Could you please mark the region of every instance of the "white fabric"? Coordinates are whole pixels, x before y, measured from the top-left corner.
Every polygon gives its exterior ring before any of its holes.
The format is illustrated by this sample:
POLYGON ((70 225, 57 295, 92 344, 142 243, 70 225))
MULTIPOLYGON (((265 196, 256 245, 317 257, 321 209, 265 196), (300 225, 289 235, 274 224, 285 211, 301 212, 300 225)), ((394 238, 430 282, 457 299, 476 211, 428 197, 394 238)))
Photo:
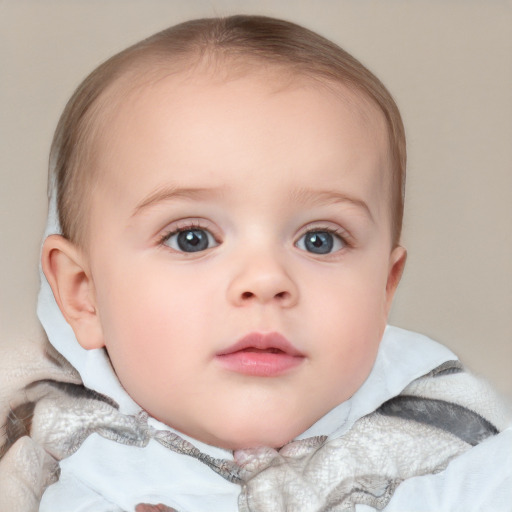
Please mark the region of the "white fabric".
MULTIPOLYGON (((509 428, 497 435, 488 439, 452 461, 445 471, 437 474, 411 478, 405 481, 399 486, 385 510, 387 512, 404 512, 408 511, 421 512, 480 512, 484 511, 501 512, 512 512, 512 428, 509 428)), ((357 512, 374 509, 360 507, 356 507, 357 512)))
MULTIPOLYGON (((234 512, 238 510, 237 500, 240 487, 225 480, 196 459, 172 452, 153 441, 145 448, 125 446, 92 434, 75 454, 61 462, 61 476, 59 482, 49 487, 43 496, 39 512, 104 512, 133 511, 137 503, 162 503, 174 507, 180 512, 234 512)), ((512 428, 471 450, 451 463, 446 471, 439 474, 410 479, 399 486, 386 511, 452 510, 512 510, 512 448, 512 428)), ((351 399, 337 406, 301 435, 299 439, 319 435, 335 438, 347 431, 361 417, 373 411, 385 401, 398 394, 415 379, 427 373, 444 362, 456 358, 448 349, 424 336, 393 327, 387 327, 373 370, 367 380, 351 399)), ((132 414, 140 410, 119 383, 104 350, 87 351, 81 348, 55 303, 50 287, 43 275, 38 305, 38 314, 52 344, 78 371, 86 386, 110 397, 120 404, 121 413, 132 414)), ((232 459, 230 452, 189 439, 198 449, 214 457, 232 459)), ((59 232, 54 202, 52 200, 46 235, 59 232)), ((150 420, 156 428, 168 428, 154 420, 150 420)), ((368 510, 368 507, 358 506, 357 510, 368 510)))

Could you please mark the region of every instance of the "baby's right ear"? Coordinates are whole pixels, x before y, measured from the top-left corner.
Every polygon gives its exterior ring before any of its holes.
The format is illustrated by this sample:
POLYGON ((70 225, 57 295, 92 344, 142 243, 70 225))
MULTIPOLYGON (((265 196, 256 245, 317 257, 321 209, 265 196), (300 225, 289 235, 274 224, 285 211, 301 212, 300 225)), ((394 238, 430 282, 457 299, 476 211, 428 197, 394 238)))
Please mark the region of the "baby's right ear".
POLYGON ((97 311, 93 279, 84 254, 76 245, 59 235, 50 235, 44 242, 42 252, 42 269, 51 287, 56 301, 64 317, 72 328, 78 341, 83 348, 88 349, 100 348, 104 346, 103 332, 97 311))

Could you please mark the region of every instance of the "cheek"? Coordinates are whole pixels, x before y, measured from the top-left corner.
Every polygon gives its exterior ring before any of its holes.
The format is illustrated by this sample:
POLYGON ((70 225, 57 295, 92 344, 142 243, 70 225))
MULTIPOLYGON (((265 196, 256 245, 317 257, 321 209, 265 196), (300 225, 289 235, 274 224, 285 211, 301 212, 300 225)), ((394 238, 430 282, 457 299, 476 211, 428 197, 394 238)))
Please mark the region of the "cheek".
POLYGON ((387 276, 385 267, 379 259, 366 261, 362 260, 352 264, 341 265, 336 272, 330 272, 330 269, 326 269, 325 276, 318 272, 310 277, 304 288, 303 298, 310 301, 309 307, 320 317, 325 325, 331 325, 343 329, 355 329, 359 326, 362 332, 376 323, 380 324, 385 321, 386 290, 387 276))
POLYGON ((325 297, 325 302, 329 305, 319 309, 315 316, 319 321, 324 347, 333 357, 333 364, 342 365, 347 371, 353 369, 355 365, 360 366, 365 360, 372 361, 386 325, 386 320, 382 307, 382 303, 369 293, 363 293, 356 288, 352 290, 347 286, 345 296, 340 298, 339 294, 333 294, 325 297))
POLYGON ((168 266, 137 266, 135 261, 126 266, 118 265, 108 273, 108 285, 98 290, 98 308, 100 312, 105 342, 115 368, 124 373, 137 367, 137 373, 154 379, 160 368, 172 373, 178 378, 187 371, 186 364, 188 354, 199 350, 200 340, 204 338, 208 315, 205 302, 210 295, 205 287, 198 289, 193 287, 188 275, 178 272, 171 272, 168 266))
POLYGON ((375 272, 363 265, 355 271, 355 267, 348 268, 348 265, 329 280, 325 279, 323 288, 311 288, 315 293, 309 293, 309 303, 307 308, 314 312, 311 318, 316 325, 317 344, 315 349, 329 355, 323 359, 334 389, 340 389, 347 386, 357 388, 367 376, 373 365, 386 323, 385 304, 385 272, 375 272))

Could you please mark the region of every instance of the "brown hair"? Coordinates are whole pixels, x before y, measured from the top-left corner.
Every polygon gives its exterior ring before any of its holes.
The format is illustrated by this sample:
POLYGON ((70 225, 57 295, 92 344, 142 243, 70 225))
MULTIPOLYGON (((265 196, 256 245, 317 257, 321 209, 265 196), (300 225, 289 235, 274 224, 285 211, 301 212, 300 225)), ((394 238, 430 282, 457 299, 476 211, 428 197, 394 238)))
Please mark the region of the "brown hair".
POLYGON ((400 113, 391 95, 380 81, 356 59, 338 46, 310 30, 286 21, 260 16, 237 15, 232 17, 193 20, 166 29, 130 47, 106 61, 88 76, 71 97, 60 119, 55 133, 50 156, 50 183, 57 183, 57 204, 62 235, 80 245, 84 244, 84 233, 86 229, 87 209, 90 205, 94 178, 91 142, 96 129, 99 114, 105 106, 100 103, 107 90, 128 74, 141 77, 141 69, 147 70, 155 66, 165 68, 165 62, 183 67, 211 58, 251 58, 288 68, 302 75, 328 83, 341 83, 369 99, 383 114, 387 125, 392 171, 391 182, 392 230, 393 246, 398 244, 402 227, 406 158, 405 135, 400 113))

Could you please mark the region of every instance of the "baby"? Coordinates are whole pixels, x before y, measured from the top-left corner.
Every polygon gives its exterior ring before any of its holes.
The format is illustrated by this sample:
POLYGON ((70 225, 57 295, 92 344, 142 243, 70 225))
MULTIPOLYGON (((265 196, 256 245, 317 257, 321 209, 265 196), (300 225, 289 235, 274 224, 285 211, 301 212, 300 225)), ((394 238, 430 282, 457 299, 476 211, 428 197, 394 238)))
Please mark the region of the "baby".
POLYGON ((42 267, 59 308, 82 350, 43 291, 39 314, 54 346, 77 368, 86 387, 96 392, 75 399, 80 428, 73 424, 74 454, 61 461, 61 477, 43 496, 40 511, 178 510, 182 512, 361 510, 447 510, 482 496, 488 509, 507 510, 511 468, 497 471, 497 466, 512 461, 509 421, 486 386, 464 372, 449 350, 419 335, 386 326, 388 313, 407 258, 400 244, 406 159, 404 130, 397 106, 381 82, 345 51, 316 34, 288 22, 260 17, 236 17, 191 21, 166 30, 118 54, 95 70, 76 91, 59 122, 52 150, 52 185, 59 226, 50 226, 42 253, 42 267), (475 482, 475 467, 487 478, 487 483, 475 482), (91 411, 101 411, 113 421, 97 420, 91 411), (470 480, 477 486, 475 491, 461 490, 470 480))
POLYGON ((60 308, 84 349, 106 348, 120 382, 131 397, 153 417, 202 442, 229 449, 284 445, 360 388, 373 366, 395 290, 405 262, 405 250, 399 245, 405 153, 399 113, 381 84, 345 54, 308 34, 281 23, 239 19, 221 22, 198 22, 170 30, 112 60, 88 79, 66 111, 58 129, 54 150, 59 212, 63 235, 49 237, 43 248, 43 267, 60 308))

